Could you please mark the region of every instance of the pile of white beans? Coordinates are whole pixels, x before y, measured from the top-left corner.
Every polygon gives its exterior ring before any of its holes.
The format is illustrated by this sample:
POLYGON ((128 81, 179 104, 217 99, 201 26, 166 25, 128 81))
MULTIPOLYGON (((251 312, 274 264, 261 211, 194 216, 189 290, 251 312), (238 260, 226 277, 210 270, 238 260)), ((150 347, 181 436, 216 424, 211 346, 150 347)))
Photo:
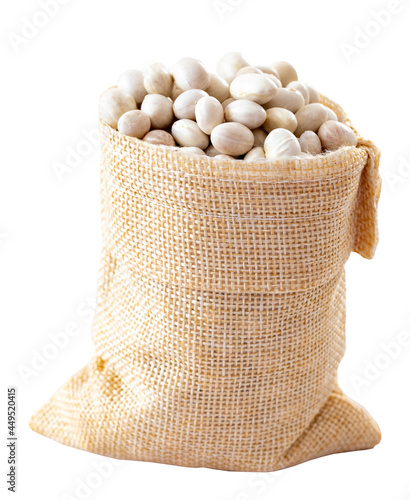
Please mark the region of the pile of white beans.
POLYGON ((334 111, 319 102, 319 92, 309 85, 299 82, 297 72, 291 64, 283 61, 276 62, 268 66, 250 66, 240 53, 233 52, 227 54, 218 62, 216 74, 210 73, 199 60, 191 58, 181 59, 170 69, 160 63, 151 64, 144 72, 137 70, 128 70, 119 77, 117 87, 108 89, 100 99, 100 118, 123 134, 143 140, 152 144, 174 147, 179 146, 189 154, 250 160, 265 158, 278 159, 295 156, 309 156, 335 150, 344 146, 357 146, 356 136, 352 129, 339 121, 334 111))

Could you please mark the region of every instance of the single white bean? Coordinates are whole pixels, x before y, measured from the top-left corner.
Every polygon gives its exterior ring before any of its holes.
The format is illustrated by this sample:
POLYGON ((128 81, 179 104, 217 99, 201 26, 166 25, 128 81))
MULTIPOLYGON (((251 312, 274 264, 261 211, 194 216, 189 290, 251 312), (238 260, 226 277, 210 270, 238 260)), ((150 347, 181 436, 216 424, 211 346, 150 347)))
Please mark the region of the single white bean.
POLYGON ((311 130, 317 132, 319 128, 327 119, 328 114, 325 108, 322 104, 318 103, 308 104, 309 105, 304 106, 297 111, 295 115, 297 120, 298 125, 294 133, 298 137, 307 130, 311 130))
POLYGON ((238 156, 246 153, 253 147, 254 141, 254 137, 251 131, 242 124, 232 122, 230 123, 223 123, 214 128, 211 135, 211 141, 215 148, 223 154, 234 156, 238 156))
POLYGON ((173 106, 173 110, 176 118, 181 119, 186 119, 195 120, 195 108, 198 101, 203 97, 208 96, 207 92, 203 90, 197 89, 192 89, 184 92, 178 96, 174 102, 173 106))
POLYGON ((133 96, 118 88, 109 88, 101 97, 99 103, 99 110, 100 118, 114 128, 118 127, 118 121, 122 115, 128 111, 136 109, 137 105, 133 96))
POLYGON ((264 148, 262 147, 254 147, 245 155, 244 160, 251 160, 262 159, 266 157, 265 154, 264 148))
POLYGON ((314 155, 320 154, 322 150, 322 145, 320 140, 318 136, 314 131, 306 131, 300 136, 299 141, 301 148, 302 152, 307 153, 314 155))
POLYGON ((230 92, 228 83, 216 74, 210 73, 210 83, 206 90, 209 95, 218 99, 221 103, 230 97, 230 92))
POLYGON ((144 75, 142 71, 138 70, 128 70, 120 75, 118 79, 117 86, 120 89, 133 96, 137 104, 141 104, 147 92, 144 86, 144 75))
POLYGON ((266 112, 262 106, 253 101, 244 99, 242 100, 235 100, 225 107, 225 120, 228 122, 236 122, 244 125, 251 130, 261 126, 266 121, 266 112))
POLYGON ((176 85, 183 90, 196 89, 206 90, 210 83, 210 76, 204 65, 199 60, 192 58, 185 58, 180 60, 173 66, 172 71, 176 85))
POLYGON ((276 61, 270 66, 274 69, 279 73, 279 77, 282 83, 283 87, 286 87, 290 82, 298 80, 298 76, 296 71, 294 67, 289 63, 285 61, 276 61))
POLYGON ((270 100, 277 93, 277 87, 266 75, 260 74, 253 74, 251 73, 238 76, 232 82, 230 86, 231 95, 236 99, 247 99, 258 103, 259 104, 264 104, 270 100))
POLYGON ((294 113, 304 106, 304 99, 301 93, 294 89, 282 88, 278 88, 276 93, 264 106, 265 110, 274 107, 279 107, 287 109, 293 113, 294 113))
POLYGON ((203 150, 208 147, 209 141, 209 137, 203 132, 201 130, 196 122, 192 120, 186 119, 182 119, 173 123, 171 131, 174 138, 178 144, 182 146, 193 147, 197 147, 203 150))
POLYGON ((160 63, 154 63, 147 68, 144 74, 144 86, 147 92, 151 94, 160 94, 169 97, 172 95, 173 85, 173 76, 170 70, 164 65, 160 63))
POLYGON ((321 141, 324 148, 328 150, 335 150, 341 147, 346 146, 357 146, 357 138, 353 130, 348 126, 343 123, 333 120, 329 120, 322 124, 319 130, 318 135, 321 141))
POLYGON ((149 131, 151 126, 151 121, 149 117, 143 112, 139 110, 132 110, 123 114, 120 118, 118 122, 118 131, 123 134, 140 139, 146 135, 149 131))
POLYGON ((247 61, 243 57, 240 53, 236 52, 231 52, 226 54, 218 61, 217 66, 217 74, 222 78, 229 84, 233 81, 237 72, 242 68, 249 65, 247 61))
POLYGON ((163 95, 159 94, 148 94, 144 99, 141 105, 141 110, 147 115, 148 115, 151 121, 151 127, 154 129, 164 129, 168 128, 171 124, 174 116, 173 112, 173 108, 172 101, 163 95))
POLYGON ((298 140, 289 130, 278 128, 269 133, 266 139, 264 146, 266 158, 275 159, 281 159, 287 157, 301 155, 301 148, 298 140))
POLYGON ((304 104, 306 105, 310 103, 310 100, 309 91, 306 85, 298 81, 292 81, 285 87, 287 88, 296 90, 300 92, 304 98, 304 104))
POLYGON ((175 147, 176 144, 172 135, 167 132, 163 130, 152 130, 146 134, 143 138, 143 140, 151 144, 158 145, 162 145, 175 147))
POLYGON ((226 159, 224 160, 228 159, 230 160, 232 159, 236 159, 233 156, 224 154, 220 154, 213 157, 216 159, 226 159))
POLYGON ((196 121, 199 127, 202 131, 208 135, 210 135, 213 129, 224 121, 224 110, 221 103, 214 97, 210 96, 207 96, 200 98, 195 107, 195 115, 196 121))
POLYGON ((296 129, 298 124, 295 115, 290 111, 284 108, 274 107, 276 108, 271 108, 266 111, 266 119, 263 125, 264 128, 268 133, 275 129, 279 128, 286 129, 293 133, 296 129))

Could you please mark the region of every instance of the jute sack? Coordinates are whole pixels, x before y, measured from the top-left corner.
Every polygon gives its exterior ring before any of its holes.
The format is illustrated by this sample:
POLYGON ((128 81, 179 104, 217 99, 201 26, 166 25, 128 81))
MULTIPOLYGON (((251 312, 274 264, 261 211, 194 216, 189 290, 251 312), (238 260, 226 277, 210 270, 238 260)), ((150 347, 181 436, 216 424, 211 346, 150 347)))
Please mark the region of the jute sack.
MULTIPOLYGON (((101 185, 103 246, 97 309, 93 330, 96 353, 90 363, 70 379, 31 420, 32 429, 66 445, 115 458, 241 471, 274 471, 328 454, 374 447, 381 439, 379 428, 367 412, 338 389, 337 370, 345 349, 345 290, 344 265, 352 250, 370 259, 378 243, 376 213, 380 187, 378 172, 379 152, 373 144, 359 137, 358 145, 305 160, 269 161, 228 161, 196 156, 191 158, 181 151, 154 146, 123 135, 101 123, 102 158, 101 185)), ((321 101, 334 109, 343 121, 349 122, 341 108, 323 97, 321 101)))

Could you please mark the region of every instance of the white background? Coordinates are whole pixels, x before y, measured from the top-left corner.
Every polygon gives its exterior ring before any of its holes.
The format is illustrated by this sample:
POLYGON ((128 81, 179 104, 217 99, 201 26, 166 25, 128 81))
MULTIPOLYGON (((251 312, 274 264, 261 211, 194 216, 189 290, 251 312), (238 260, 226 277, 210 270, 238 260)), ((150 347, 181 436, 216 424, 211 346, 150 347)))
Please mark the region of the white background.
MULTIPOLYGON (((60 0, 52 17, 46 18, 38 0, 1 2, 1 64, 0 121, 1 132, 0 229, 1 379, 2 471, 6 457, 6 385, 18 386, 19 482, 18 499, 120 498, 220 500, 309 499, 410 499, 410 346, 402 347, 396 358, 384 355, 383 344, 395 342, 400 331, 410 332, 410 237, 409 230, 410 186, 409 10, 408 1, 315 1, 221 0, 219 12, 212 0, 137 1, 125 0, 60 0), (347 265, 348 287, 347 353, 340 367, 340 384, 346 393, 366 407, 380 425, 384 440, 373 450, 325 457, 279 473, 264 474, 234 473, 133 462, 118 462, 66 447, 34 433, 28 427, 28 418, 54 391, 89 360, 93 352, 90 333, 100 248, 99 199, 99 148, 84 136, 96 130, 98 96, 126 69, 142 68, 157 60, 170 65, 183 56, 199 57, 213 71, 220 56, 231 50, 241 51, 252 64, 267 64, 280 58, 294 63, 302 81, 310 82, 343 106, 358 130, 382 149, 383 190, 380 205, 380 246, 373 262, 353 254, 347 265), (70 322, 82 329, 55 356, 39 365, 38 355, 47 351, 53 335, 65 329, 70 322), (66 163, 70 148, 82 150, 76 165, 59 180, 52 165, 66 163), (26 18, 43 24, 30 38, 20 39, 26 18), (374 12, 388 9, 396 11, 382 24, 374 19, 374 12), (95 465, 105 464, 107 478, 95 475, 95 465), (370 363, 384 366, 370 374, 365 370, 370 363), (87 491, 76 490, 82 481, 93 486, 87 491), (369 38, 355 37, 361 31, 372 32, 369 38)), ((0 486, 2 499, 6 489, 4 471, 0 486)))

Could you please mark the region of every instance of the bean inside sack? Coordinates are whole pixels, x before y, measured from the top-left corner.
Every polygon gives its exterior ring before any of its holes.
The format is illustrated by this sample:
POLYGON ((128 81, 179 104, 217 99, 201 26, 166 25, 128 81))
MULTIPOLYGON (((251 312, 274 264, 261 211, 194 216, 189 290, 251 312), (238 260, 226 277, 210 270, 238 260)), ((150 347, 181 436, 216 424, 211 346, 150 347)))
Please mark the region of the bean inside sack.
POLYGON ((117 82, 117 87, 107 90, 100 99, 100 118, 121 133, 155 144, 183 150, 186 154, 222 158, 256 160, 265 158, 278 159, 293 157, 307 157, 332 151, 347 146, 356 146, 357 140, 355 133, 349 126, 338 121, 338 117, 334 111, 319 102, 320 94, 314 87, 300 81, 296 70, 289 62, 279 61, 266 65, 252 66, 240 53, 232 52, 222 57, 216 67, 216 73, 210 73, 202 62, 193 58, 185 58, 178 61, 170 68, 160 63, 154 63, 144 71, 133 69, 122 73, 117 82))

